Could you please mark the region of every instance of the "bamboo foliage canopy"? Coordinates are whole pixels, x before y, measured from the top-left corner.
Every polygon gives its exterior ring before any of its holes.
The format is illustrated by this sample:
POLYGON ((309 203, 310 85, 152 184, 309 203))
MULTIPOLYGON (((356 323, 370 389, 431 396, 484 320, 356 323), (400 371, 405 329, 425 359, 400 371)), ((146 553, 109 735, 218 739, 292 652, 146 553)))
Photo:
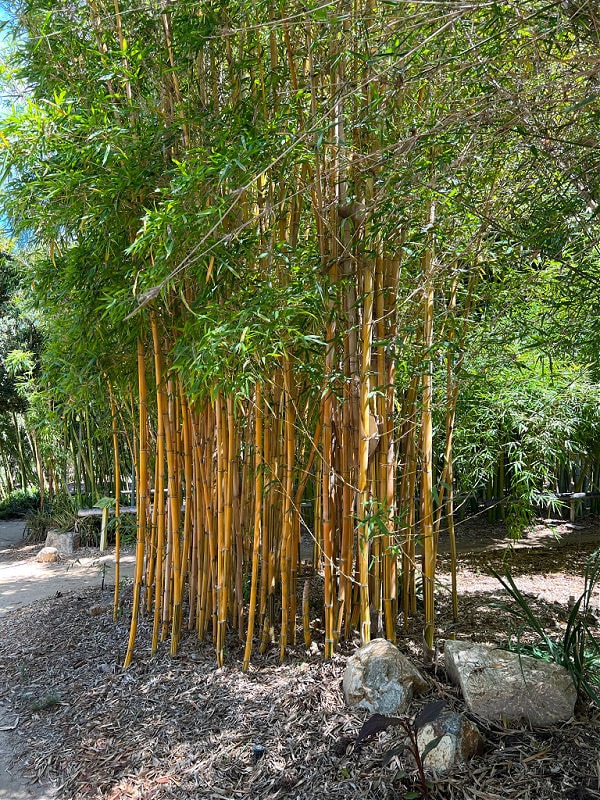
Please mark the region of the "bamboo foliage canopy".
POLYGON ((325 657, 357 631, 365 643, 375 631, 394 641, 417 605, 417 582, 422 576, 426 647, 433 647, 437 540, 441 529, 453 534, 453 433, 466 351, 507 265, 561 257, 572 235, 586 241, 596 194, 588 136, 597 111, 593 90, 599 75, 588 66, 595 52, 598 20, 591 5, 562 3, 420 3, 335 0, 311 3, 82 0, 14 0, 15 46, 5 81, 23 96, 2 123, 6 212, 35 252, 34 291, 49 320, 49 347, 59 362, 77 365, 68 374, 56 369, 56 387, 72 392, 85 374, 97 375, 110 392, 112 435, 118 448, 118 419, 128 426, 136 463, 138 522, 134 608, 126 664, 133 658, 137 619, 142 612, 154 618, 152 649, 168 637, 174 654, 183 628, 211 637, 222 665, 229 630, 246 640, 246 668, 253 648, 277 643, 282 660, 300 629, 310 644, 311 616, 304 558, 308 542, 322 582, 325 657), (300 512, 313 509, 308 528, 300 512))

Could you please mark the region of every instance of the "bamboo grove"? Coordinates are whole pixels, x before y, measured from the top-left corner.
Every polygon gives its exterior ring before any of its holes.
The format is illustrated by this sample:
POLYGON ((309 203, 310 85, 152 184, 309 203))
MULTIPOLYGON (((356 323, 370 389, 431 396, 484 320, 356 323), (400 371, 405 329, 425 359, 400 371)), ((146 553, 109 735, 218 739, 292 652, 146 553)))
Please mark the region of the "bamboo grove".
POLYGON ((425 647, 434 647, 436 558, 439 533, 454 536, 453 434, 466 348, 494 294, 497 278, 515 252, 526 265, 550 247, 525 222, 533 208, 546 213, 545 237, 553 226, 552 213, 584 240, 594 191, 584 143, 597 108, 589 99, 598 76, 587 68, 598 32, 592 7, 559 3, 418 3, 335 0, 312 4, 245 2, 80 0, 69 2, 13 2, 17 42, 9 78, 24 97, 3 123, 7 213, 33 249, 35 292, 54 327, 47 344, 53 390, 74 394, 77 380, 110 404, 117 508, 120 502, 119 451, 125 441, 135 461, 137 512, 136 576, 127 666, 133 657, 139 615, 153 619, 152 652, 167 638, 174 654, 184 630, 213 641, 220 666, 232 631, 245 643, 245 669, 254 649, 278 648, 282 661, 299 636, 312 641, 308 560, 323 578, 324 657, 358 632, 363 643, 380 634, 393 641, 417 609, 417 587, 423 588, 425 647), (559 137, 581 142, 586 159, 559 145, 559 137), (555 208, 559 173, 561 209, 555 208))

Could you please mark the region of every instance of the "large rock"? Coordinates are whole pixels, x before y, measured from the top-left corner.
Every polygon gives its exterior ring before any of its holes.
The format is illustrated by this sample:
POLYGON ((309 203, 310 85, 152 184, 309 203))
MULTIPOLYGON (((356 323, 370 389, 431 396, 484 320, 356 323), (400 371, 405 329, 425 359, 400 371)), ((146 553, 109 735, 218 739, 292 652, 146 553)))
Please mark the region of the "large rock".
POLYGON ((569 720, 573 716, 576 699, 576 690, 568 671, 562 666, 484 645, 457 641, 446 641, 444 650, 447 671, 451 680, 460 687, 469 709, 475 714, 485 719, 506 721, 523 720, 534 726, 546 726, 569 720))
POLYGON ((427 691, 428 684, 413 664, 392 644, 384 639, 376 639, 362 647, 348 659, 343 678, 343 689, 346 701, 350 707, 364 708, 373 713, 392 715, 404 712, 412 699, 413 695, 427 691))
POLYGON ((36 557, 36 561, 46 563, 51 562, 55 562, 59 560, 59 553, 57 547, 43 547, 39 552, 36 557))
POLYGON ((80 537, 79 533, 73 532, 62 532, 54 530, 49 530, 46 537, 46 547, 53 547, 57 549, 60 555, 72 555, 73 551, 79 547, 80 537))
POLYGON ((451 712, 443 712, 432 722, 427 724, 418 731, 417 740, 419 751, 422 755, 429 744, 438 738, 440 740, 424 755, 423 764, 426 769, 441 773, 449 772, 455 765, 464 763, 483 750, 483 739, 476 725, 462 714, 451 712))

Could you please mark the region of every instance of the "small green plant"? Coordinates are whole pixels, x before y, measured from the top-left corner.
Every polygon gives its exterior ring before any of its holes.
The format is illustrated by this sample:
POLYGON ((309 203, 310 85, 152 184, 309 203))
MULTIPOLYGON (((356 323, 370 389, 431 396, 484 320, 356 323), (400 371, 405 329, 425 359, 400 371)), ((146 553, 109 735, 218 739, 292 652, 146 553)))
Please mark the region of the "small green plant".
POLYGON ((377 734, 391 727, 398 726, 404 731, 406 738, 404 743, 387 751, 383 757, 384 767, 393 757, 403 754, 407 749, 414 760, 418 774, 418 786, 413 790, 409 790, 404 796, 405 800, 411 800, 428 796, 431 787, 425 775, 424 760, 427 754, 437 746, 441 737, 434 738, 420 753, 417 739, 419 730, 437 718, 445 705, 445 700, 430 702, 423 709, 413 720, 409 717, 390 717, 379 714, 372 715, 363 725, 355 741, 355 752, 359 751, 363 743, 371 739, 377 734))
POLYGON ((101 584, 101 592, 103 592, 105 588, 107 572, 108 572, 108 564, 104 561, 100 566, 100 572, 102 577, 101 584))
POLYGON ((31 701, 30 709, 33 713, 41 710, 45 710, 56 707, 61 704, 61 699, 56 695, 52 694, 48 694, 37 700, 31 701))
POLYGON ((116 528, 118 523, 120 534, 120 539, 121 545, 129 546, 136 544, 137 532, 137 520, 135 514, 125 513, 118 517, 112 516, 106 526, 111 538, 114 542, 116 528))
POLYGON ((83 547, 96 547, 99 542, 99 526, 97 517, 78 517, 77 522, 77 528, 80 538, 80 545, 83 547))
POLYGON ((583 592, 571 606, 565 630, 560 640, 550 637, 516 584, 509 571, 502 577, 491 568, 490 571, 514 601, 513 605, 500 605, 503 609, 509 611, 519 622, 519 629, 516 643, 509 643, 508 649, 562 665, 569 671, 579 696, 588 698, 600 707, 600 643, 593 635, 590 628, 590 620, 594 620, 592 605, 593 596, 600 577, 600 550, 596 550, 589 558, 586 566, 583 592), (535 635, 536 641, 532 643, 526 643, 521 640, 522 633, 527 629, 535 635))

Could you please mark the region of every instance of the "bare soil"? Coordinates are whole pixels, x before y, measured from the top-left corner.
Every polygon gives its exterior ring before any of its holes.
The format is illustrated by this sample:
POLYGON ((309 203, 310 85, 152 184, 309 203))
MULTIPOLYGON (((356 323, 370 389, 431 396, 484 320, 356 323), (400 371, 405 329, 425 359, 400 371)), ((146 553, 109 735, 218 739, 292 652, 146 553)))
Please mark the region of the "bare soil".
MULTIPOLYGON (((10 611, 29 605, 36 600, 45 598, 57 592, 64 592, 115 584, 114 547, 101 554, 97 548, 80 548, 70 557, 61 557, 57 562, 37 563, 36 557, 44 543, 32 543, 24 539, 24 520, 0 520, 0 616, 10 611)), ((133 576, 134 556, 132 548, 123 551, 120 561, 120 580, 133 576)))
MULTIPOLYGON (((402 756, 383 766, 383 756, 398 735, 388 732, 356 753, 351 745, 366 715, 346 708, 340 685, 345 662, 359 642, 345 644, 331 661, 323 662, 321 621, 314 619, 312 648, 291 647, 288 662, 278 665, 278 647, 254 656, 249 673, 241 672, 242 645, 234 634, 229 637, 225 668, 216 669, 211 642, 199 642, 192 631, 183 637, 179 654, 171 658, 166 641, 153 659, 149 652, 151 619, 141 618, 135 662, 127 672, 121 669, 129 631, 130 589, 124 591, 122 613, 114 622, 105 592, 96 587, 60 593, 0 616, 0 702, 5 751, 15 774, 23 774, 31 795, 4 796, 44 798, 42 786, 50 784, 59 800, 156 800, 202 798, 218 800, 284 798, 307 800, 321 797, 390 800, 409 796, 416 786, 414 769, 402 756)), ((438 652, 433 664, 422 664, 418 615, 398 644, 428 674, 430 695, 414 704, 413 713, 426 701, 443 697, 449 706, 464 711, 459 692, 445 678, 442 642, 449 637, 501 643, 509 636, 512 616, 495 605, 506 599, 489 570, 490 564, 500 573, 507 565, 549 633, 561 637, 572 599, 581 593, 586 560, 600 544, 598 519, 589 519, 554 536, 564 523, 540 523, 518 547, 510 547, 502 526, 464 525, 459 533, 459 623, 452 622, 447 554, 441 554, 437 620, 438 652)), ((429 797, 490 800, 599 798, 600 711, 582 702, 573 720, 562 726, 532 731, 521 725, 505 727, 476 720, 487 742, 484 754, 447 776, 433 779, 429 797)))

